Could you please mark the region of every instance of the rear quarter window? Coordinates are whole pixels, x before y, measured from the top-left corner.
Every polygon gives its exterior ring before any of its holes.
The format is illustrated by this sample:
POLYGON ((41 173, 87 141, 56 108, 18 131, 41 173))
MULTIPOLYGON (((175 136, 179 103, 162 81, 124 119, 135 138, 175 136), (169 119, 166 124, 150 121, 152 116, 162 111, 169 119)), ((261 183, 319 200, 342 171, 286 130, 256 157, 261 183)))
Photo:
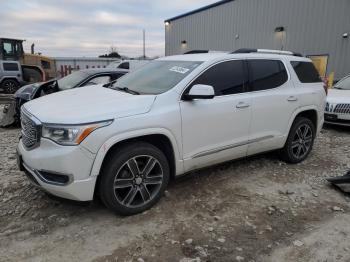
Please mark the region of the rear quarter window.
POLYGON ((17 63, 13 63, 5 62, 4 61, 3 66, 4 71, 19 71, 19 68, 17 63))
POLYGON ((317 71, 315 67, 312 62, 296 61, 291 61, 291 64, 298 78, 301 83, 317 83, 322 82, 322 80, 317 71))

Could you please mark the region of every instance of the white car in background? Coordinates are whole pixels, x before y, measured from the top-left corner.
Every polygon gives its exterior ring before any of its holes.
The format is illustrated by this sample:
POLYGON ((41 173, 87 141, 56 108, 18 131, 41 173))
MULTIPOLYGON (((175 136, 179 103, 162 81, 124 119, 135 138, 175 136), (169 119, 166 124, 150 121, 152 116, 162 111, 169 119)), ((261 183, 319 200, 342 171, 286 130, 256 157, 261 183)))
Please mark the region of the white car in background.
POLYGON ((341 80, 330 89, 327 97, 327 102, 325 110, 325 123, 330 124, 345 126, 350 126, 350 75, 341 80))

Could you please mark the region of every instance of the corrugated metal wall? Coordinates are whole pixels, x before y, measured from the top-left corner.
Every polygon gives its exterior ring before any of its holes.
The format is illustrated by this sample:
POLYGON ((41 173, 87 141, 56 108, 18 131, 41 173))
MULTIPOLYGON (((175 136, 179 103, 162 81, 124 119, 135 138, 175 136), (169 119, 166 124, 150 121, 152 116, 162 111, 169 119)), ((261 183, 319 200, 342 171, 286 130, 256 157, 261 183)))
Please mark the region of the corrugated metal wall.
POLYGON ((170 24, 165 26, 165 55, 180 54, 188 50, 201 49, 222 50, 227 51, 245 47, 252 48, 280 49, 296 51, 308 55, 329 55, 328 68, 327 73, 334 71, 336 80, 350 73, 350 38, 346 39, 342 38, 343 33, 350 33, 350 0, 235 0, 170 22, 170 24), (275 28, 281 26, 285 27, 285 33, 274 33, 275 28), (184 39, 187 43, 186 45, 180 44, 184 39))

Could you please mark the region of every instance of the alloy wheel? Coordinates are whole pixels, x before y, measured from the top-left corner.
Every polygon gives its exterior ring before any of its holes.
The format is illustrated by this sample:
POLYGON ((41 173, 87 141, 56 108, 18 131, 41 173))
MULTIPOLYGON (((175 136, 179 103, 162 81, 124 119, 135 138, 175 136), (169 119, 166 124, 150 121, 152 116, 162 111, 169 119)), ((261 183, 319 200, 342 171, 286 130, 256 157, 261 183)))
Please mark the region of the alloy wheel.
POLYGON ((8 81, 4 83, 4 89, 6 92, 7 93, 11 94, 15 92, 16 91, 16 87, 17 87, 15 83, 11 81, 8 81))
POLYGON ((115 198, 121 205, 132 208, 135 208, 143 206, 153 199, 159 193, 163 180, 163 173, 162 166, 156 158, 148 155, 139 155, 141 156, 136 156, 129 159, 122 165, 115 176, 113 186, 115 198))
POLYGON ((310 126, 306 124, 301 124, 296 131, 292 141, 291 148, 293 156, 297 159, 301 159, 307 155, 312 145, 313 139, 313 134, 312 130, 310 126))

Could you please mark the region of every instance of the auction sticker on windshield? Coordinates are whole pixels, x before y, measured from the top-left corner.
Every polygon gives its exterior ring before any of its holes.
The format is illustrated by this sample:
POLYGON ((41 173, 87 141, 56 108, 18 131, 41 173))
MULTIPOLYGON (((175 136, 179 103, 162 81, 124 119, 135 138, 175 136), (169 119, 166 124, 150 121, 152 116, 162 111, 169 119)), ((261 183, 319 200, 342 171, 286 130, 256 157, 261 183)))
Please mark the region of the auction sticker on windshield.
POLYGON ((185 68, 177 66, 173 66, 173 67, 169 69, 171 71, 183 74, 187 73, 190 69, 185 68))

